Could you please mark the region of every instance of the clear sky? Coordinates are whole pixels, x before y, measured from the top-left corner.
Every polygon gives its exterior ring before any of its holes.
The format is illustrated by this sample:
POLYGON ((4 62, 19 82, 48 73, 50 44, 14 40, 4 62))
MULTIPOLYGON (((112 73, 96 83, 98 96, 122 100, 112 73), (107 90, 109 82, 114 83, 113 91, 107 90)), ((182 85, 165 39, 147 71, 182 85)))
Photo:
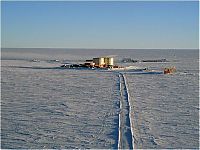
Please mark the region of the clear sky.
POLYGON ((198 48, 199 40, 199 6, 198 1, 194 2, 186 1, 167 1, 163 2, 155 1, 146 1, 141 2, 133 1, 129 1, 125 2, 121 1, 109 2, 101 1, 97 2, 93 1, 87 2, 80 1, 78 2, 62 1, 58 2, 54 1, 45 1, 41 2, 37 1, 14 1, 10 2, 1 2, 1 26, 1 46, 10 48, 23 47, 33 47, 66 48, 123 48, 127 49, 136 48, 198 48))

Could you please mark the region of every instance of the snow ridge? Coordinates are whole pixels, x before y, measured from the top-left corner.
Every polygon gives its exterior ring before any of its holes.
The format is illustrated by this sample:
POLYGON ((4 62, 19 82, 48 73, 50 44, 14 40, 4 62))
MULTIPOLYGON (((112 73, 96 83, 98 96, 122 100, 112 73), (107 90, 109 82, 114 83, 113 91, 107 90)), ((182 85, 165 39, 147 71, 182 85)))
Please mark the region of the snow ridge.
POLYGON ((130 125, 131 129, 132 139, 132 145, 134 150, 134 139, 133 128, 133 124, 131 115, 132 111, 132 107, 130 106, 133 106, 129 104, 131 103, 130 100, 130 96, 127 82, 126 78, 124 74, 122 74, 122 75, 124 79, 126 90, 128 97, 129 112, 130 125))
POLYGON ((118 149, 133 149, 134 145, 133 136, 132 126, 131 115, 131 110, 130 101, 129 103, 130 96, 128 92, 127 84, 125 76, 121 73, 119 75, 119 80, 120 98, 120 105, 119 122, 119 126, 118 143, 118 149))
MULTIPOLYGON (((121 137, 121 112, 119 112, 119 124, 118 137, 118 149, 120 149, 121 137)), ((119 80, 119 88, 120 90, 121 91, 121 83, 119 80)), ((122 108, 121 99, 119 105, 120 103, 120 111, 122 108)), ((120 80, 120 75, 118 76, 119 78, 120 80)), ((121 96, 121 92, 120 91, 120 93, 121 96)))

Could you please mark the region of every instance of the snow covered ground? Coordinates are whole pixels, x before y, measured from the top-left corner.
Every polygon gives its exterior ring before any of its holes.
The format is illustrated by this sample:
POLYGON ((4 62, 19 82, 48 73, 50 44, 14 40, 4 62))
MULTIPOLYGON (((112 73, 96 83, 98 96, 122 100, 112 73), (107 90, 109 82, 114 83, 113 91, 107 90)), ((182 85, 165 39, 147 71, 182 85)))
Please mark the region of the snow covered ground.
POLYGON ((192 74, 183 74, 178 73, 173 75, 166 75, 162 74, 158 75, 145 75, 147 76, 138 75, 126 74, 131 100, 133 107, 133 121, 135 141, 136 148, 160 148, 158 149, 171 148, 179 149, 183 148, 194 149, 198 147, 199 141, 199 108, 198 87, 198 83, 196 82, 198 78, 198 73, 192 74))
POLYGON ((119 95, 118 88, 116 85, 118 79, 116 75, 111 73, 90 71, 78 70, 35 69, 13 68, 6 68, 2 67, 2 139, 2 148, 117 148, 118 136, 118 109, 119 95))
POLYGON ((160 50, 123 50, 62 50, 42 50, 38 49, 28 50, 24 49, 18 50, 3 50, 1 68, 1 148, 25 148, 41 149, 64 148, 86 148, 117 149, 118 147, 131 148, 199 148, 199 110, 198 57, 195 51, 175 51, 177 58, 172 58, 171 52, 160 50), (134 74, 131 72, 123 72, 119 78, 120 72, 116 71, 83 70, 69 69, 58 69, 62 62, 76 63, 81 62, 94 56, 102 56, 116 54, 116 62, 120 65, 134 65, 132 64, 120 64, 120 59, 124 57, 129 57, 137 59, 142 59, 165 58, 172 61, 165 63, 137 63, 136 65, 140 67, 150 67, 154 69, 160 70, 167 66, 176 66, 178 71, 174 75, 154 74, 134 74), (37 62, 30 61, 34 59, 41 60, 37 62))

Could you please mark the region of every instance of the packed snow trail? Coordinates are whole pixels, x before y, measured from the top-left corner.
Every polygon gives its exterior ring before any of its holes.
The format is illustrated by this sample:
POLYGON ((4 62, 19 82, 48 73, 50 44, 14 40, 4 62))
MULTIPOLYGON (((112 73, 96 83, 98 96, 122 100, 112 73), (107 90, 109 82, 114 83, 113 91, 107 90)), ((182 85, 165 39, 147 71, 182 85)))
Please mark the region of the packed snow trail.
POLYGON ((133 136, 131 123, 130 110, 131 112, 130 107, 131 109, 129 102, 129 95, 126 82, 126 79, 124 75, 120 73, 119 75, 119 79, 120 83, 119 82, 120 90, 120 105, 119 122, 119 130, 118 145, 118 149, 133 149, 134 147, 134 145, 133 136))

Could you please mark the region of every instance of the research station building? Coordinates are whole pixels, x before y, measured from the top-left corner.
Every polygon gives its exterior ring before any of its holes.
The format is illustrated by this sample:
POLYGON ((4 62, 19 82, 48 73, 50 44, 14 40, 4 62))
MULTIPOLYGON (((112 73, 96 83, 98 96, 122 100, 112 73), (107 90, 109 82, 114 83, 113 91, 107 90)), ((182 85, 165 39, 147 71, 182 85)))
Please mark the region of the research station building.
POLYGON ((99 57, 97 58, 93 58, 93 63, 94 63, 96 67, 112 67, 114 65, 114 61, 113 57, 99 57))

